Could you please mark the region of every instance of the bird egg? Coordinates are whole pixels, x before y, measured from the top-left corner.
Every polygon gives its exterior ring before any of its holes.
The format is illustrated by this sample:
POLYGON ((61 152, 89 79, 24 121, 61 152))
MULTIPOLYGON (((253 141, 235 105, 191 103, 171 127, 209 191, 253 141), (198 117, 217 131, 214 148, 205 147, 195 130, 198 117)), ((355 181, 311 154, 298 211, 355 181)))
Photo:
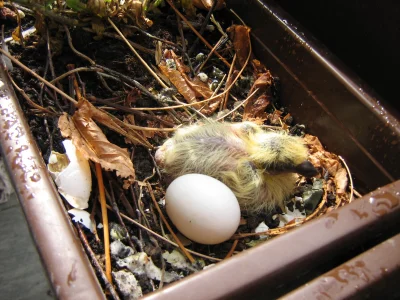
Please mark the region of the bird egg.
POLYGON ((178 230, 187 237, 196 242, 204 244, 217 244, 228 240, 235 232, 239 225, 240 219, 240 208, 236 197, 232 191, 222 182, 209 176, 198 174, 186 174, 175 179, 169 186, 166 192, 166 210, 169 217, 178 230))

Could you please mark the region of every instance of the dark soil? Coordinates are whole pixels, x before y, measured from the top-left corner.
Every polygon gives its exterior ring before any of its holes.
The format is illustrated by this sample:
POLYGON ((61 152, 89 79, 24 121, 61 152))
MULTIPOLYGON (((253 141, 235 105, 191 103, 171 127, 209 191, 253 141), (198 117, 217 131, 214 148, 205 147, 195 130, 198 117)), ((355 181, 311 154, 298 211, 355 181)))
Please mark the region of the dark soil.
MULTIPOLYGON (((55 115, 46 115, 31 107, 21 95, 17 93, 27 120, 45 161, 47 161, 51 151, 64 152, 61 142, 63 140, 57 126, 58 118, 62 111, 73 114, 74 107, 19 68, 15 67, 11 74, 16 84, 35 102, 42 106, 54 109, 55 115)), ((96 64, 110 69, 136 80, 149 90, 161 91, 160 86, 122 41, 106 37, 100 37, 78 28, 71 29, 72 43, 77 50, 94 60, 96 64)), ((135 183, 130 190, 122 190, 122 179, 116 177, 115 172, 107 172, 105 188, 110 192, 112 188, 115 201, 119 211, 145 224, 145 218, 153 231, 161 232, 159 220, 147 189, 142 189, 135 183), (128 199, 130 206, 123 200, 128 199), (138 211, 139 205, 143 214, 138 211)), ((140 107, 156 107, 157 103, 134 89, 130 89, 120 82, 113 80, 106 80, 110 90, 101 83, 95 72, 79 72, 79 79, 86 92, 86 98, 94 97, 114 102, 126 106, 128 95, 134 100, 129 105, 140 107)), ((24 48, 18 44, 9 45, 10 53, 33 71, 49 80, 54 79, 50 71, 46 38, 44 35, 33 35, 26 39, 24 48)), ((63 26, 47 19, 54 70, 56 77, 68 71, 68 65, 72 65, 76 68, 90 66, 89 62, 76 55, 69 46, 63 26)), ((124 138, 101 125, 110 142, 127 149, 132 155, 137 179, 142 181, 153 174, 154 163, 152 157, 154 153, 142 147, 126 143, 124 138)), ((174 247, 148 234, 129 223, 125 223, 132 240, 136 247, 142 246, 144 251, 150 256, 158 267, 162 268, 161 252, 165 250, 171 251, 174 247)), ((170 9, 164 8, 160 17, 149 15, 155 25, 145 30, 155 36, 181 45, 175 13, 170 9)), ((243 214, 247 224, 239 226, 238 233, 252 232, 263 220, 269 228, 277 228, 280 220, 273 216, 282 212, 278 209, 270 214, 250 215, 243 214)), ((303 131, 302 126, 295 126, 292 117, 283 119, 289 112, 279 104, 279 79, 275 78, 272 88, 273 104, 267 108, 267 112, 272 114, 276 109, 282 111, 281 117, 288 126, 292 126, 293 133, 301 135, 303 131)), ((216 258, 224 258, 231 249, 233 241, 228 241, 222 244, 210 246, 193 243, 187 248, 216 258)), ((155 49, 155 41, 137 31, 130 34, 129 39, 151 50, 155 49)), ((97 183, 94 179, 89 211, 94 209, 96 222, 101 222, 100 205, 94 205, 98 197, 97 183)), ((162 198, 166 187, 157 174, 150 179, 157 201, 162 198)), ((85 231, 91 247, 95 253, 101 255, 104 251, 102 239, 98 240, 89 231, 85 231)), ((226 11, 216 13, 215 16, 225 30, 232 22, 226 11)), ((206 72, 214 65, 227 74, 228 68, 213 56, 205 68, 206 72)), ((206 31, 203 36, 213 46, 221 36, 216 30, 211 33, 206 31)), ((138 278, 144 294, 154 289, 148 278, 138 278)), ((194 66, 197 53, 210 51, 200 42, 198 46, 189 59, 194 66)), ((259 238, 253 237, 240 240, 235 251, 241 251, 250 247, 245 243, 259 238)), ((231 92, 241 100, 248 91, 248 87, 244 88, 238 86, 231 92)), ((63 90, 73 96, 68 76, 59 82, 63 90)), ((197 37, 190 31, 185 31, 184 35, 189 49, 197 37)), ((23 20, 22 30, 33 26, 35 19, 28 15, 23 20)), ((6 37, 15 28, 16 22, 6 21, 6 37)), ((149 142, 158 147, 165 139, 157 135, 149 142)), ((140 52, 143 58, 154 65, 154 55, 140 52)), ((232 51, 228 48, 221 51, 230 62, 232 58, 232 51)), ((136 123, 146 127, 148 121, 144 118, 136 117, 136 123)), ((301 203, 290 202, 289 209, 302 208, 301 203)), ((115 116, 122 119, 125 113, 118 110, 112 110, 115 116)), ((119 219, 110 211, 110 222, 119 223, 119 219)), ((240 121, 240 114, 234 116, 234 121, 240 121)), ((165 112, 155 112, 155 115, 162 116, 165 112)), ((277 125, 269 120, 265 125, 277 125)), ((184 271, 182 275, 189 275, 191 271, 184 271)), ((167 271, 173 270, 171 266, 167 265, 167 271)), ((171 46, 175 51, 179 54, 179 49, 171 46)), ((100 228, 97 235, 103 236, 100 228)), ((160 283, 154 280, 155 288, 160 283)), ((107 32, 114 33, 111 27, 107 32)), ((114 261, 113 268, 118 269, 114 261)), ((229 107, 233 107, 233 103, 229 103, 229 107)), ((206 259, 206 264, 211 263, 206 259)))

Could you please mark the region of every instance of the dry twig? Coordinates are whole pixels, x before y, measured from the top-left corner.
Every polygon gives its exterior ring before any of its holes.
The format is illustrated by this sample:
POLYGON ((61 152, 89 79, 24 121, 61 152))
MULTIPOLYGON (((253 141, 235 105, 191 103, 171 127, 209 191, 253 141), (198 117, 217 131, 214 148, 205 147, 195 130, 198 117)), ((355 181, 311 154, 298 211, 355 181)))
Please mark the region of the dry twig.
POLYGON ((353 201, 353 197, 354 189, 353 181, 350 170, 344 159, 339 155, 339 158, 343 164, 348 174, 350 183, 350 192, 349 203, 353 201))
POLYGON ((106 266, 106 270, 105 272, 109 282, 112 283, 111 266, 110 248, 109 233, 109 227, 107 210, 103 179, 101 167, 99 163, 95 163, 96 167, 96 172, 98 183, 99 191, 99 195, 101 207, 102 215, 104 238, 105 261, 106 266))
POLYGON ((191 254, 189 253, 183 245, 182 243, 173 231, 162 212, 154 196, 151 185, 148 182, 147 185, 151 198, 153 201, 153 203, 157 210, 160 215, 161 218, 173 237, 183 252, 187 257, 191 263, 194 263, 195 261, 191 254))

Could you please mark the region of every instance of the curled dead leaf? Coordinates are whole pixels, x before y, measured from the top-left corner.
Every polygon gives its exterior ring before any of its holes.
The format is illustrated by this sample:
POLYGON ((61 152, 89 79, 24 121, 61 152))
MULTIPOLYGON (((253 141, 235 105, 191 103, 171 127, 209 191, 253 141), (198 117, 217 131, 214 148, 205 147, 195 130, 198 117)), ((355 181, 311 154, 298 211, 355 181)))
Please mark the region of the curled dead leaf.
POLYGON ((308 147, 310 152, 309 159, 312 164, 317 168, 323 168, 328 171, 330 175, 335 177, 336 182, 336 176, 339 172, 338 182, 344 183, 343 175, 343 171, 345 172, 337 155, 334 154, 325 150, 317 137, 307 134, 306 133, 304 140, 308 147))
MULTIPOLYGON (((189 68, 183 64, 180 58, 171 50, 166 50, 164 54, 164 58, 159 65, 159 68, 164 76, 166 76, 188 103, 194 103, 212 97, 213 93, 207 83, 201 81, 198 77, 191 78, 186 74, 189 72, 189 68)), ((200 104, 193 107, 199 109, 203 114, 208 115, 212 114, 217 109, 222 98, 221 96, 205 104, 200 104)))
POLYGON ((243 121, 246 121, 255 118, 264 117, 264 121, 267 117, 267 114, 264 112, 266 108, 269 104, 270 102, 267 96, 268 95, 263 94, 257 98, 253 97, 253 99, 251 99, 246 103, 243 115, 243 121))
POLYGON ((271 87, 273 78, 270 72, 271 71, 266 71, 265 73, 259 74, 257 79, 254 83, 249 92, 250 95, 254 90, 259 89, 260 92, 264 92, 268 90, 267 89, 271 87))
POLYGON ((250 33, 251 29, 249 27, 242 25, 233 25, 227 29, 227 31, 230 35, 230 39, 232 40, 235 52, 237 56, 237 60, 241 68, 245 65, 245 64, 250 51, 250 33))
POLYGON ((272 77, 271 72, 267 71, 259 75, 258 79, 254 83, 249 92, 249 95, 253 93, 257 88, 258 91, 245 105, 243 116, 244 121, 253 119, 258 118, 263 118, 264 120, 267 118, 267 114, 264 112, 266 108, 270 103, 270 88, 272 84, 272 77))
POLYGON ((85 108, 79 107, 72 117, 64 113, 59 119, 58 126, 64 138, 71 138, 73 143, 77 149, 79 149, 86 158, 98 163, 106 170, 115 170, 117 175, 124 178, 128 178, 124 182, 124 189, 128 188, 135 180, 135 172, 128 151, 119 147, 114 144, 110 143, 102 131, 93 120, 90 112, 85 105, 85 108))

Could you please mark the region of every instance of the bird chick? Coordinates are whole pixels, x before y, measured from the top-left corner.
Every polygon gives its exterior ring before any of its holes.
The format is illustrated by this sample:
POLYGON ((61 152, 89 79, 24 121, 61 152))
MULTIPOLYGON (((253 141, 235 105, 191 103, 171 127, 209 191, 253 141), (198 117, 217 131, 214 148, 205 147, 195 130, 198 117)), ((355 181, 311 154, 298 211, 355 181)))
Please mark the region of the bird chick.
POLYGON ((193 125, 181 128, 157 150, 155 158, 164 173, 172 180, 184 174, 199 173, 213 177, 223 182, 234 192, 242 209, 246 210, 252 213, 263 211, 267 212, 272 210, 277 206, 284 207, 284 202, 293 191, 297 177, 296 173, 309 177, 317 175, 317 171, 311 163, 307 160, 308 152, 302 138, 288 135, 283 133, 267 132, 263 130, 258 126, 249 122, 241 123, 212 123, 204 125, 193 125))

